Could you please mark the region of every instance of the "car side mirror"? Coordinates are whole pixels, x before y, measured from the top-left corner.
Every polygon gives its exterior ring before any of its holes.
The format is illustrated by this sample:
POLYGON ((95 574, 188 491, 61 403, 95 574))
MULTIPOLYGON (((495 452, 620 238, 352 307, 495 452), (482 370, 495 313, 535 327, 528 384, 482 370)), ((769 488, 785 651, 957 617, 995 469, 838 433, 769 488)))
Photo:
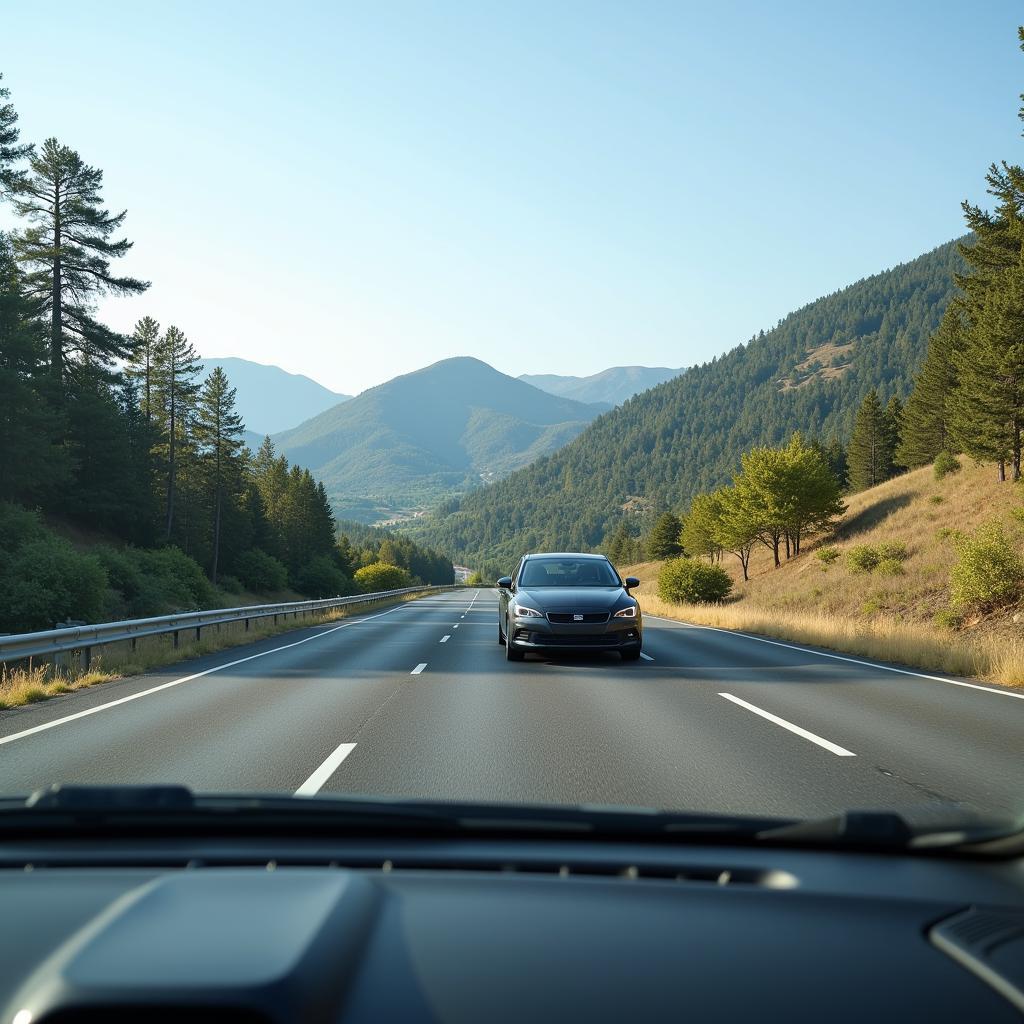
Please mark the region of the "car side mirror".
POLYGON ((506 576, 500 578, 496 581, 496 585, 501 589, 511 589, 512 583, 511 577, 506 576))
POLYGON ((625 580, 625 586, 627 590, 635 588, 639 586, 641 582, 638 578, 634 577, 627 577, 625 580))

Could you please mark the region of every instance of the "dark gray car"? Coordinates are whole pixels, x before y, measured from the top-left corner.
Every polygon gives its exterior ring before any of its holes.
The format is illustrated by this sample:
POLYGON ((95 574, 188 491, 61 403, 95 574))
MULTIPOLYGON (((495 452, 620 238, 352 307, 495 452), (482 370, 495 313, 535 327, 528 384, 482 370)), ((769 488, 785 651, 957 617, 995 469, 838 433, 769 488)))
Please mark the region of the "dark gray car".
POLYGON ((527 652, 602 650, 619 651, 624 661, 640 658, 642 643, 642 619, 640 609, 630 590, 639 585, 639 580, 629 576, 624 582, 604 555, 578 553, 541 553, 523 556, 513 576, 498 579, 499 599, 498 642, 505 645, 507 660, 521 660, 527 652))

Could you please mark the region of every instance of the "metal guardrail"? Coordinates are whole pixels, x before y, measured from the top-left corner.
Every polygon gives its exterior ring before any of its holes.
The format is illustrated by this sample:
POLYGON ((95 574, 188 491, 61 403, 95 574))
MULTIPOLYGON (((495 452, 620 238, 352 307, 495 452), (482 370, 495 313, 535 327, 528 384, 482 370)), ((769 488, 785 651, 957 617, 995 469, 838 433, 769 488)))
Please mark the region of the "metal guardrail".
POLYGON ((273 618, 275 624, 291 615, 294 620, 315 613, 355 604, 372 604, 409 594, 452 590, 458 587, 433 585, 407 588, 345 597, 179 613, 171 615, 99 624, 74 626, 24 634, 0 635, 0 663, 50 657, 69 652, 79 651, 83 669, 89 668, 92 648, 113 643, 130 641, 133 651, 139 638, 170 634, 177 648, 181 632, 194 631, 196 640, 200 640, 202 628, 230 623, 244 622, 247 631, 252 620, 273 618))

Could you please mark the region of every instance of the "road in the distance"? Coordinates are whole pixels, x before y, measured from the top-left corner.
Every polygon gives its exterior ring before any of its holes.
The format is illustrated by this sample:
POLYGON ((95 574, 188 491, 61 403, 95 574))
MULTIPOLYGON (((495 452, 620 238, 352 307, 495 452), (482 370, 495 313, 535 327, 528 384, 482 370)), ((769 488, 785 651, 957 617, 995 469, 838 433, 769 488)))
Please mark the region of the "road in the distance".
POLYGON ((351 792, 451 799, 640 805, 726 812, 818 816, 849 808, 899 808, 948 805, 1000 818, 1024 812, 1024 700, 1010 691, 955 685, 756 639, 650 618, 645 622, 645 661, 623 664, 615 654, 506 662, 496 639, 496 599, 490 589, 441 594, 329 626, 304 629, 149 674, 0 714, 0 793, 22 793, 53 782, 177 782, 205 791, 351 792))

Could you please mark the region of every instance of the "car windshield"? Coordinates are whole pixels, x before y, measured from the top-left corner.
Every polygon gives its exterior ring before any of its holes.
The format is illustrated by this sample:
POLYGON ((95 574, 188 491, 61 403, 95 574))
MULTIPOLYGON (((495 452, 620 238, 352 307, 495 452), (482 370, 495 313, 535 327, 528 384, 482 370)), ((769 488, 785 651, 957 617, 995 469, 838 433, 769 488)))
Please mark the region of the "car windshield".
POLYGON ((984 3, 830 4, 640 0, 635 3, 116 3, 3 3, 0 54, 0 800, 56 784, 187 786, 196 792, 646 809, 807 819, 878 810, 990 821, 1024 816, 1024 140, 1012 107, 1024 104, 1024 56, 1011 0, 984 3))
POLYGON ((621 587, 621 581, 608 562, 602 559, 588 558, 590 559, 532 559, 525 562, 518 583, 523 588, 549 587, 621 587))

